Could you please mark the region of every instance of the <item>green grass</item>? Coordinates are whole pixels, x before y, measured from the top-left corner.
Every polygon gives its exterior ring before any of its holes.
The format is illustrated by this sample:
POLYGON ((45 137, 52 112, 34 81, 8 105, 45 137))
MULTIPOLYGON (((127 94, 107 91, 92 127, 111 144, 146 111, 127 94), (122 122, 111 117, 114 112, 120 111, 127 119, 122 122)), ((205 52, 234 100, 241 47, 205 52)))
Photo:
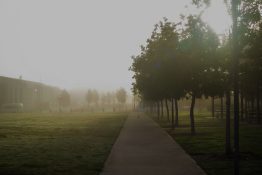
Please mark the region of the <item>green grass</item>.
MULTIPOLYGON (((224 152, 225 142, 225 120, 223 119, 211 118, 211 114, 207 113, 196 113, 196 130, 197 134, 195 136, 191 136, 190 133, 189 118, 188 113, 180 113, 179 121, 181 125, 173 131, 170 128, 170 124, 163 120, 158 122, 197 162, 209 175, 229 175, 233 174, 233 158, 225 156, 224 152)), ((240 149, 241 153, 240 170, 240 174, 247 175, 262 174, 262 125, 253 125, 245 123, 240 123, 240 149)), ((233 137, 233 124, 231 129, 232 139, 233 137)), ((233 140, 231 141, 232 145, 233 145, 233 140)))
POLYGON ((75 113, 42 114, 0 114, 0 175, 33 175, 60 174, 95 175, 99 174, 115 140, 118 135, 127 115, 124 113, 101 113, 97 114, 75 113))

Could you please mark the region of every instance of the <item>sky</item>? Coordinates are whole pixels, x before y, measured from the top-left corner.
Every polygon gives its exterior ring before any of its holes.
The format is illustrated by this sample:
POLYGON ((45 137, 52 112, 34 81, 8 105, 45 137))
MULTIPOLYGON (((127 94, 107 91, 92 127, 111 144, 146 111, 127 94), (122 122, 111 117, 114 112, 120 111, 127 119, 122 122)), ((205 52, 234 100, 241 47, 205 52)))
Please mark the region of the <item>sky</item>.
MULTIPOLYGON (((20 76, 26 80, 36 81, 66 89, 83 88, 95 88, 99 90, 113 90, 122 87, 129 91, 131 87, 132 79, 132 73, 128 69, 132 63, 131 56, 139 54, 140 46, 144 44, 152 31, 155 24, 165 17, 174 22, 178 21, 181 14, 195 13, 197 10, 190 6, 190 0, 90 0, 0 0, 0 76, 6 76, 16 78, 20 76)), ((203 20, 210 24, 217 33, 222 33, 227 30, 230 24, 230 19, 226 12, 226 10, 223 0, 213 0, 213 4, 203 15, 203 20)))

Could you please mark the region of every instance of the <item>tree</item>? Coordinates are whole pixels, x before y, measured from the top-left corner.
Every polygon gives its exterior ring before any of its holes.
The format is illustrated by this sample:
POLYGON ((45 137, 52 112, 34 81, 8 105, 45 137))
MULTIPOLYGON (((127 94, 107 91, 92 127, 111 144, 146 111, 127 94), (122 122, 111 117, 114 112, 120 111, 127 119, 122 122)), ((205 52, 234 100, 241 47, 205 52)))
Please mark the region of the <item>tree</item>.
POLYGON ((123 105, 124 104, 126 103, 127 94, 124 88, 120 88, 120 89, 116 91, 116 97, 119 103, 123 105))
POLYGON ((106 102, 109 106, 110 105, 113 103, 114 99, 114 97, 112 93, 108 92, 106 94, 106 102))
POLYGON ((59 110, 61 111, 61 107, 68 107, 69 106, 71 101, 69 93, 65 90, 64 89, 58 97, 59 110))
MULTIPOLYGON (((86 100, 88 104, 89 108, 91 104, 92 107, 94 103, 95 107, 96 106, 98 105, 99 99, 99 95, 97 91, 98 90, 93 90, 89 89, 86 95, 86 100)), ((93 107, 91 109, 93 112, 93 107)))
POLYGON ((133 78, 136 80, 133 86, 134 92, 141 95, 143 100, 152 101, 156 102, 157 105, 158 117, 160 113, 159 111, 160 102, 165 98, 167 111, 169 111, 167 100, 171 100, 172 128, 174 128, 175 124, 178 125, 178 109, 177 100, 178 100, 186 95, 186 93, 191 95, 192 99, 190 112, 191 126, 191 131, 193 135, 195 133, 194 122, 194 105, 196 97, 200 97, 203 93, 203 87, 206 81, 200 77, 206 75, 205 70, 209 69, 208 57, 215 54, 218 44, 218 38, 208 25, 202 22, 199 16, 194 16, 190 15, 187 19, 185 26, 180 34, 176 28, 177 24, 172 23, 165 19, 156 24, 151 36, 147 41, 147 45, 141 47, 141 54, 133 58, 133 63, 130 69, 135 73, 133 78), (174 104, 176 111, 176 117, 174 121, 174 104))
POLYGON ((210 64, 210 56, 215 55, 219 44, 217 35, 213 32, 211 28, 200 19, 200 16, 196 16, 190 15, 187 19, 182 35, 181 44, 181 50, 187 63, 184 68, 187 73, 184 78, 186 82, 185 90, 191 97, 190 115, 191 133, 193 136, 195 133, 194 112, 195 102, 195 98, 200 98, 204 94, 206 89, 203 87, 207 87, 206 83, 210 83, 206 80, 207 72, 212 68, 210 64))
POLYGON ((238 55, 239 57, 238 48, 238 8, 239 4, 238 0, 232 0, 232 8, 231 6, 232 12, 232 19, 233 23, 232 30, 232 41, 233 45, 232 52, 232 58, 234 67, 233 68, 233 72, 234 96, 234 141, 235 159, 234 164, 235 170, 235 174, 238 175, 239 173, 239 83, 239 77, 238 72, 239 74, 238 65, 239 67, 239 62, 238 55))
POLYGON ((151 101, 155 101, 157 103, 158 113, 158 117, 160 113, 159 107, 163 107, 163 100, 165 100, 167 112, 168 119, 169 121, 169 112, 168 101, 171 101, 172 117, 172 128, 174 128, 175 124, 178 125, 178 107, 177 102, 181 97, 185 95, 184 91, 183 82, 183 60, 178 50, 179 48, 179 34, 176 27, 180 23, 176 24, 170 22, 165 18, 157 24, 156 24, 150 38, 147 41, 147 45, 141 47, 141 54, 133 58, 134 61, 131 70, 135 72, 134 78, 136 81, 133 85, 134 92, 137 93, 137 92, 141 95, 143 100, 151 101), (175 100, 176 115, 176 119, 174 120, 174 102, 175 100))
MULTIPOLYGON (((261 30, 260 23, 261 25, 261 7, 262 3, 261 0, 252 0, 254 1, 246 0, 231 0, 231 8, 230 10, 232 18, 233 23, 232 28, 232 53, 233 69, 232 76, 233 74, 234 94, 234 135, 235 165, 235 174, 239 174, 239 89, 241 86, 241 96, 243 95, 245 80, 254 80, 252 76, 248 76, 249 73, 255 72, 258 76, 261 65, 259 61, 252 65, 252 61, 250 62, 246 59, 241 61, 241 65, 239 58, 245 57, 245 53, 248 58, 253 57, 250 55, 256 55, 254 60, 259 60, 261 57, 261 40, 258 44, 254 41, 259 38, 258 32, 257 31, 261 30), (240 72, 244 69, 240 70, 238 66, 248 68, 245 70, 251 70, 253 71, 240 72), (251 52, 248 52, 249 49, 257 46, 259 47, 251 52)), ((255 84, 256 88, 250 88, 257 92, 257 117, 259 122, 259 105, 260 90, 259 89, 260 85, 259 81, 261 77, 255 76, 255 82, 248 85, 252 85, 255 84)), ((243 111, 243 99, 241 98, 241 111, 243 111)))
POLYGON ((155 28, 152 35, 151 40, 153 44, 149 45, 149 50, 154 53, 154 57, 150 59, 153 59, 156 68, 152 70, 155 72, 154 75, 156 78, 157 87, 159 94, 159 100, 162 107, 162 100, 165 99, 166 103, 167 113, 169 116, 168 102, 166 101, 170 100, 171 104, 172 128, 174 129, 175 126, 178 126, 178 107, 177 102, 181 97, 185 95, 183 80, 184 71, 183 70, 183 59, 179 53, 179 34, 176 28, 180 23, 177 24, 169 22, 165 17, 164 20, 155 25, 155 28), (176 110, 175 117, 174 116, 174 105, 176 110))
POLYGON ((86 100, 89 106, 92 102, 93 104, 93 91, 89 89, 86 95, 86 100))
MULTIPOLYGON (((157 57, 162 66, 159 69, 160 76, 158 81, 162 88, 163 93, 162 97, 171 100, 171 113, 172 119, 171 117, 172 130, 176 126, 178 126, 178 100, 185 96, 185 90, 184 77, 186 73, 184 70, 184 66, 185 64, 183 56, 180 51, 179 42, 179 35, 177 27, 180 23, 175 24, 170 22, 165 18, 164 21, 159 23, 159 31, 158 35, 159 37, 158 42, 158 46, 156 50, 158 54, 157 57), (174 109, 175 106, 175 111, 174 109)), ((167 112, 168 110, 167 99, 166 101, 167 112)))
MULTIPOLYGON (((135 94, 139 94, 142 100, 145 101, 152 106, 153 103, 158 103, 159 100, 163 99, 163 88, 159 82, 161 75, 159 70, 162 66, 160 61, 157 56, 158 54, 156 50, 157 50, 159 35, 156 31, 160 28, 156 24, 155 27, 150 38, 147 41, 147 45, 145 46, 141 46, 141 54, 136 56, 132 57, 133 61, 133 65, 129 68, 134 72, 134 74, 133 78, 135 79, 135 83, 133 83, 133 93, 135 94)), ((157 105, 158 107, 161 105, 157 105)), ((160 114, 159 112, 158 115, 160 114)))
POLYGON ((99 101, 99 94, 97 90, 93 90, 92 93, 92 99, 93 103, 97 106, 99 101))
MULTIPOLYGON (((229 4, 229 0, 225 0, 229 8, 229 12, 232 17, 233 24, 232 27, 232 50, 233 72, 232 72, 234 88, 234 139, 235 161, 235 174, 239 174, 239 82, 241 89, 241 115, 243 115, 243 96, 245 93, 246 99, 250 92, 244 92, 253 89, 253 92, 256 92, 257 104, 257 121, 260 122, 260 103, 261 81, 261 76, 252 77, 252 75, 261 75, 262 66, 261 61, 261 38, 259 32, 261 29, 261 10, 262 0, 232 0, 229 4), (244 55, 248 57, 244 60, 239 61, 239 58, 243 58, 244 55), (239 63, 241 63, 240 67, 245 69, 239 70, 239 63), (252 48, 257 48, 254 50, 250 49, 252 48), (245 87, 246 83, 248 85, 245 87), (253 82, 249 82, 253 80, 253 82), (251 87, 255 84, 255 86, 251 87), (254 57, 251 59, 249 58, 254 57)), ((208 4, 211 0, 192 0, 193 3, 197 5, 208 4)), ((254 102, 254 95, 252 95, 252 105, 254 102)))
POLYGON ((119 104, 120 102, 120 106, 122 109, 125 103, 126 103, 127 95, 127 94, 124 88, 119 88, 121 89, 117 90, 115 95, 118 102, 119 104))
POLYGON ((240 55, 241 59, 240 66, 240 90, 242 96, 241 101, 241 118, 243 118, 243 99, 245 95, 245 99, 251 101, 253 113, 257 113, 256 114, 257 123, 260 123, 260 106, 261 82, 262 76, 261 78, 262 63, 261 59, 262 51, 261 46, 262 36, 262 28, 261 13, 262 0, 247 1, 249 0, 242 0, 240 6, 238 33, 241 37, 237 39, 241 40, 239 43, 239 47, 241 51, 240 55), (256 99, 256 111, 254 108, 254 102, 256 99))
POLYGON ((230 125, 231 127, 230 120, 231 116, 230 112, 231 106, 231 93, 233 89, 232 82, 232 75, 231 77, 232 71, 232 67, 229 65, 232 65, 232 61, 230 53, 230 45, 232 41, 230 36, 226 39, 225 39, 219 50, 221 63, 220 64, 222 69, 224 73, 224 81, 222 81, 223 86, 221 88, 224 92, 226 96, 226 130, 225 149, 225 154, 229 156, 232 152, 231 145, 231 136, 230 125))

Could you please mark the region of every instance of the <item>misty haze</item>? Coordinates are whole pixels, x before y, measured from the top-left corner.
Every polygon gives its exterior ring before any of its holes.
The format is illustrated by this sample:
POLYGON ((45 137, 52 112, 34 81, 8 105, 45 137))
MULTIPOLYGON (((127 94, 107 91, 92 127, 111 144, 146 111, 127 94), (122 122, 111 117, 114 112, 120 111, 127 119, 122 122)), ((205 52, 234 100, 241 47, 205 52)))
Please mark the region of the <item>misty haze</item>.
POLYGON ((262 174, 262 130, 261 126, 262 68, 262 0, 256 0, 139 0, 38 0, 0 0, 0 175, 51 175, 55 174, 90 175, 183 175, 217 175, 262 174))

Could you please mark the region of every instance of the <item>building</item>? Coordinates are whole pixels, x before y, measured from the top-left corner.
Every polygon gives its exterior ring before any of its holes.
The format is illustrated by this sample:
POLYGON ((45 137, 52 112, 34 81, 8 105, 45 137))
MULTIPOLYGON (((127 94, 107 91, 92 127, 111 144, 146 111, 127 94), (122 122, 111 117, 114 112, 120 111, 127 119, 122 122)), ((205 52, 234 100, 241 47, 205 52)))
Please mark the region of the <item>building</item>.
POLYGON ((32 111, 49 110, 54 110, 58 109, 57 99, 61 91, 59 88, 46 85, 42 83, 24 80, 0 76, 0 107, 1 107, 6 104, 10 104, 19 103, 23 104, 23 111, 28 112, 32 111))

